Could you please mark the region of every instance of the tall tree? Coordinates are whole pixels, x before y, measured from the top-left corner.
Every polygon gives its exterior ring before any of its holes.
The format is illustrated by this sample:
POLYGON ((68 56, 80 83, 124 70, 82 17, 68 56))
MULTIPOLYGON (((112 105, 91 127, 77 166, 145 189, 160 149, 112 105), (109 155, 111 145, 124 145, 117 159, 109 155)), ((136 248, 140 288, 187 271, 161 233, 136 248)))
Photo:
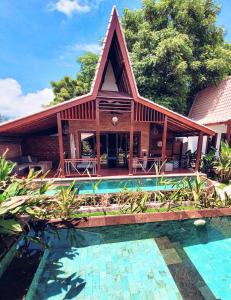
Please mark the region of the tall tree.
POLYGON ((231 73, 231 49, 230 45, 225 43, 223 28, 216 25, 216 19, 221 7, 212 0, 144 0, 142 8, 138 10, 132 11, 125 9, 122 21, 128 47, 130 53, 138 88, 142 95, 170 108, 181 113, 187 113, 193 99, 198 91, 210 85, 216 84, 225 77, 231 73))
POLYGON ((87 93, 90 91, 91 83, 93 79, 95 72, 96 67, 98 60, 98 55, 91 52, 87 52, 78 58, 76 62, 80 64, 80 70, 77 74, 75 79, 73 79, 69 76, 64 76, 64 78, 59 81, 55 82, 56 81, 51 81, 52 90, 55 96, 54 100, 49 105, 53 105, 70 99, 87 93))
MULTIPOLYGON (((207 86, 216 84, 231 73, 231 45, 224 42, 224 29, 216 25, 216 19, 221 7, 212 0, 143 0, 142 8, 132 11, 125 9, 122 19, 122 23, 139 91, 141 95, 181 113, 187 113, 197 92, 207 86)), ((76 79, 66 76, 58 82, 51 82, 55 98, 51 105, 68 100, 74 97, 88 92, 94 75, 96 65, 99 57, 92 53, 86 53, 77 60, 81 67, 76 79)))

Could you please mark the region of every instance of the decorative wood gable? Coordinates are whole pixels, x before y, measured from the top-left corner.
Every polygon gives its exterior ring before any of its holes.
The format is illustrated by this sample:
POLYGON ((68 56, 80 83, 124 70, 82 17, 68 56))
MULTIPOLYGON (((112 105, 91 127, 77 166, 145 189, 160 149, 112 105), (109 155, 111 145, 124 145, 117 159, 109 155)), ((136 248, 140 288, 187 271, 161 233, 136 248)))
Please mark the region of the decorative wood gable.
MULTIPOLYGON (((92 93, 96 98, 100 90, 105 90, 105 83, 108 80, 109 72, 113 70, 113 74, 111 77, 116 80, 113 83, 111 91, 117 92, 116 91, 128 94, 133 98, 137 98, 138 94, 136 85, 135 80, 131 66, 127 49, 125 40, 122 32, 122 28, 120 24, 117 11, 114 6, 112 13, 107 32, 104 43, 104 45, 99 63, 97 69, 95 77, 92 88, 92 93), (117 88, 116 90, 115 85, 117 88)), ((110 92, 110 87, 107 87, 106 90, 110 92)))

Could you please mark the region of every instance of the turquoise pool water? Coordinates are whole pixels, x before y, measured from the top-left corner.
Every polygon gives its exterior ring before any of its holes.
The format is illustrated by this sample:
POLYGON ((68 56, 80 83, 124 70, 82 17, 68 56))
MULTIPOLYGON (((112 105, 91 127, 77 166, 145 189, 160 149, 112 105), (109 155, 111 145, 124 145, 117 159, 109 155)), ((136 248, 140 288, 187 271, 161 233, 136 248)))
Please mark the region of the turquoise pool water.
MULTIPOLYGON (((129 179, 110 179, 94 180, 80 181, 76 182, 76 187, 78 187, 79 193, 80 195, 89 194, 107 194, 120 192, 125 189, 129 191, 134 191, 141 190, 145 191, 172 190, 176 188, 176 185, 180 185, 181 180, 182 181, 183 177, 169 177, 164 179, 162 178, 141 178, 135 179, 137 178, 129 179)), ((50 195, 54 193, 61 188, 56 186, 56 189, 48 192, 50 195)))
POLYGON ((172 300, 176 299, 197 300, 203 299, 210 300, 220 299, 227 300, 231 298, 231 218, 224 217, 207 219, 206 226, 200 228, 193 226, 193 220, 160 222, 135 225, 125 225, 95 228, 64 230, 60 231, 59 237, 55 235, 46 235, 51 246, 45 252, 26 299, 46 299, 50 300, 67 299, 79 299, 83 300, 90 299, 150 299, 172 300))

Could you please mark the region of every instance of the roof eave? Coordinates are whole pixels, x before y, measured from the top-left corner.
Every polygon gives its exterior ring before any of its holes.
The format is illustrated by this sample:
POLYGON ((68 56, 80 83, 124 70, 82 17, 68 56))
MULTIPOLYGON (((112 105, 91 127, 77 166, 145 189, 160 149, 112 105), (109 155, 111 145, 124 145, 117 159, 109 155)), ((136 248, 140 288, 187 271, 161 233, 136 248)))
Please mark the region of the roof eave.
POLYGON ((159 110, 168 116, 179 120, 179 118, 184 120, 185 121, 191 126, 196 129, 203 132, 207 135, 212 136, 216 134, 213 130, 207 127, 206 126, 194 121, 191 119, 173 111, 161 105, 157 104, 150 100, 144 97, 140 96, 138 97, 138 101, 141 100, 145 101, 145 102, 149 103, 149 105, 153 106, 153 109, 158 109, 159 107, 159 110))

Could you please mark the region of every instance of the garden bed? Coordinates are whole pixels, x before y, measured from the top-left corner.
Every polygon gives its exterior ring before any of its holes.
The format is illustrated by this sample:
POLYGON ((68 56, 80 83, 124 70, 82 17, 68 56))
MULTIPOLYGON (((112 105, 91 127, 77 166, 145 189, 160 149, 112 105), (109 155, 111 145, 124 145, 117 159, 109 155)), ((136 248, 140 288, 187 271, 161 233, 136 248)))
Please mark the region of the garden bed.
POLYGON ((47 222, 58 228, 83 227, 95 227, 117 225, 133 224, 165 221, 176 220, 193 219, 213 217, 231 216, 231 208, 225 208, 203 209, 199 210, 190 206, 190 210, 187 210, 187 207, 184 207, 185 210, 180 210, 176 211, 150 212, 135 214, 119 214, 99 216, 95 216, 85 217, 73 219, 69 221, 58 219, 52 219, 47 222))

